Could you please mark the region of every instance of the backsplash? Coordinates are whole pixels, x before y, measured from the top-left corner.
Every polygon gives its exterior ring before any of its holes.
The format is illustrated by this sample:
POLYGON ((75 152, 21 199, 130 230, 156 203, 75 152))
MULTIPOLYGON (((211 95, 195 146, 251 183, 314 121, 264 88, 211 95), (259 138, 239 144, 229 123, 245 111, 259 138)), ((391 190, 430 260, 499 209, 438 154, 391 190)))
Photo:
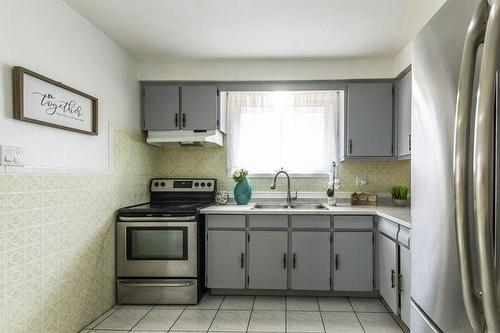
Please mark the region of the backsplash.
MULTIPOLYGON (((192 147, 164 147, 161 154, 157 158, 158 174, 176 177, 216 177, 218 181, 218 186, 220 190, 232 191, 234 187, 234 181, 227 173, 227 160, 226 147, 218 148, 192 147)), ((410 160, 393 161, 372 161, 350 160, 339 163, 338 172, 340 179, 341 187, 340 192, 351 192, 356 190, 355 181, 357 176, 367 176, 367 185, 357 190, 372 190, 376 192, 390 192, 391 186, 397 184, 410 186, 410 160)), ((294 177, 291 186, 293 191, 302 191, 319 192, 326 191, 328 177, 300 178, 294 177)), ((253 191, 270 191, 271 178, 250 178, 253 191)), ((286 182, 285 177, 281 176, 276 189, 280 191, 286 190, 286 182)))
POLYGON ((88 175, 48 174, 0 175, 0 332, 77 332, 103 312, 112 306, 115 300, 114 213, 119 207, 148 201, 148 181, 154 174, 152 164, 156 148, 145 144, 143 135, 139 132, 114 129, 113 134, 113 173, 88 175))

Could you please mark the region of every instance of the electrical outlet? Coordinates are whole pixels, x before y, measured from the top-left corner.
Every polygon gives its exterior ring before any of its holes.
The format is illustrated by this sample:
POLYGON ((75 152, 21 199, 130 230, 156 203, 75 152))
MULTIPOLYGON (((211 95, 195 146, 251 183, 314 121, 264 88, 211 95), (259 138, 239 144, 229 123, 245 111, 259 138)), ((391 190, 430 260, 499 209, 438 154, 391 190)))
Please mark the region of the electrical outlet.
POLYGON ((23 152, 21 147, 20 147, 1 145, 0 148, 0 165, 13 166, 22 166, 23 164, 23 152))
POLYGON ((356 179, 356 186, 362 186, 366 185, 367 181, 366 183, 366 176, 357 176, 356 179))

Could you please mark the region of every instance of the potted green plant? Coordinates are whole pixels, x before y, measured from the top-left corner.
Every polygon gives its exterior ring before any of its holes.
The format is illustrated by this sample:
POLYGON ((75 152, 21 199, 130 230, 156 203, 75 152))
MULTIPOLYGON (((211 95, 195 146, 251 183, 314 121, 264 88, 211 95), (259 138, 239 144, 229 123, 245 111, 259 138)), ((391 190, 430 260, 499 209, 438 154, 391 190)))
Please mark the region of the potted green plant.
POLYGON ((244 169, 239 169, 241 170, 236 170, 233 174, 233 178, 236 183, 234 190, 234 194, 235 200, 239 205, 246 205, 250 201, 252 192, 250 185, 247 178, 248 174, 248 170, 244 169))
POLYGON ((394 205, 400 207, 406 207, 408 204, 408 199, 409 189, 407 186, 401 185, 396 185, 391 188, 392 197, 394 205))

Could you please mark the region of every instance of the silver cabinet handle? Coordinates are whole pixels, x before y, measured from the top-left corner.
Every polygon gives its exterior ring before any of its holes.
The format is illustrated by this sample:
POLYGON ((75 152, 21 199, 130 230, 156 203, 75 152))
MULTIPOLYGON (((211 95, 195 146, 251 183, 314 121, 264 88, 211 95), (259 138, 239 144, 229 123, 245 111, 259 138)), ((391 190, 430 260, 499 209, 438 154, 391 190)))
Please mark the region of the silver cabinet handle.
POLYGON ((484 26, 487 16, 487 6, 486 1, 481 1, 469 25, 464 46, 458 88, 454 135, 454 180, 455 202, 455 217, 459 266, 461 276, 462 292, 465 308, 472 326, 476 332, 482 331, 482 312, 480 301, 474 292, 472 262, 470 250, 471 246, 468 237, 470 228, 469 213, 469 185, 468 178, 470 167, 469 159, 471 127, 474 74, 477 49, 483 41, 485 30, 484 26))
POLYGON ((296 267, 296 255, 297 254, 293 253, 292 264, 292 268, 295 269, 296 267))
POLYGON ((395 288, 395 270, 391 270, 391 288, 395 288))
POLYGON ((176 113, 175 116, 175 128, 178 128, 178 113, 176 113))
POLYGON ((133 217, 119 216, 118 220, 121 221, 127 222, 142 221, 160 221, 175 222, 179 222, 192 221, 196 220, 196 216, 192 216, 170 217, 139 217, 133 217))
POLYGON ((283 269, 286 269, 287 267, 287 256, 285 252, 283 255, 283 269))
POLYGON ((496 76, 500 59, 500 1, 493 1, 490 11, 485 34, 478 88, 476 109, 474 143, 474 166, 473 170, 475 203, 475 217, 482 297, 482 303, 488 331, 493 332, 500 332, 500 316, 498 310, 500 306, 494 261, 495 256, 493 244, 494 236, 494 230, 493 226, 494 220, 493 212, 494 202, 494 148, 493 139, 495 134, 493 128, 495 117, 496 87, 496 76))
POLYGON ((349 142, 349 154, 352 154, 352 139, 350 139, 349 142))
POLYGON ((409 134, 408 137, 408 150, 411 151, 411 134, 409 134))
POLYGON ((132 287, 186 287, 195 285, 195 282, 190 281, 188 282, 176 282, 156 283, 151 283, 145 282, 141 283, 135 282, 119 282, 121 286, 132 287))
POLYGON ((337 253, 335 256, 335 270, 338 270, 339 268, 339 256, 337 253))
POLYGON ((242 268, 243 270, 244 266, 244 253, 241 253, 240 260, 240 268, 242 268))

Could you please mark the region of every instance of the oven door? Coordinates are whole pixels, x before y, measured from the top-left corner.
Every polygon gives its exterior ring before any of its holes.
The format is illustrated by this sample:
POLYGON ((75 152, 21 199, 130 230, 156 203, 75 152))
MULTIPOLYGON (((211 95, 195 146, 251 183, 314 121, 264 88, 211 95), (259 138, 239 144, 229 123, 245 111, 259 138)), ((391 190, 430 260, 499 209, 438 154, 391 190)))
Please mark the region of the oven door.
POLYGON ((180 277, 184 278, 197 277, 197 229, 196 216, 186 217, 166 218, 157 218, 159 221, 148 221, 146 217, 140 221, 130 221, 137 218, 129 218, 125 222, 122 217, 117 224, 117 277, 145 277, 149 278, 180 277))

